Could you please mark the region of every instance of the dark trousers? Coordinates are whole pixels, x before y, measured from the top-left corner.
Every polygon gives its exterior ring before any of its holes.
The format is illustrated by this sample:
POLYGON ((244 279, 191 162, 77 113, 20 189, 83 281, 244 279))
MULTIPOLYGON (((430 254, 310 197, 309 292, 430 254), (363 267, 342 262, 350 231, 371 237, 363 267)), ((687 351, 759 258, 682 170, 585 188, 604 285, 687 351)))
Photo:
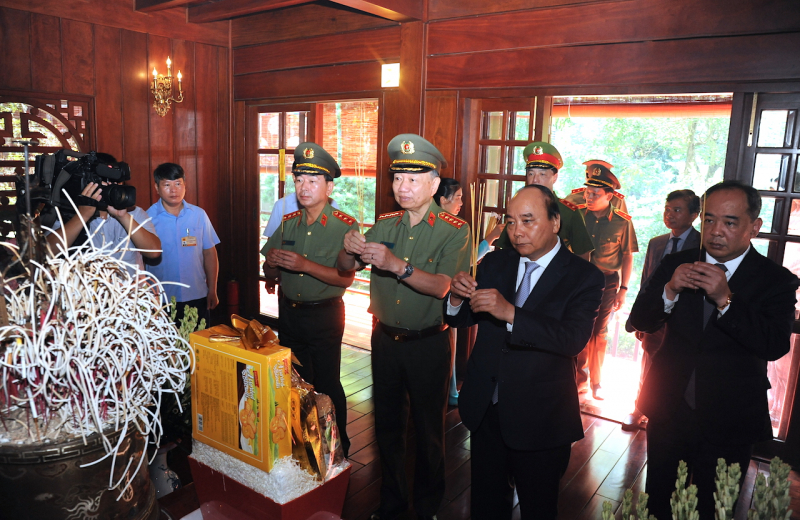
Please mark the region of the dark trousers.
POLYGON ((646 491, 649 495, 648 507, 651 514, 660 519, 671 518, 670 498, 675 488, 679 460, 687 462, 689 473, 687 484, 694 483, 698 489, 698 511, 701 518, 714 518, 714 499, 717 459, 723 457, 728 465, 738 461, 742 471, 742 482, 744 481, 749 465, 752 449, 751 444, 727 446, 719 445, 704 437, 698 423, 698 412, 689 408, 684 402, 679 410, 666 421, 656 421, 651 418, 647 427, 647 466, 646 491))
POLYGON ((579 391, 584 392, 591 388, 599 387, 601 383, 601 376, 607 343, 606 336, 610 317, 619 284, 619 276, 616 271, 605 275, 605 286, 598 313, 591 336, 586 346, 577 357, 577 367, 576 380, 579 391))
POLYGON ((205 321, 206 328, 210 327, 210 311, 207 307, 207 298, 204 297, 199 299, 182 302, 177 302, 176 305, 177 309, 175 323, 180 327, 180 322, 184 316, 186 306, 197 308, 198 314, 198 326, 203 318, 205 321))
POLYGON ((433 516, 439 508, 445 492, 444 427, 450 369, 450 349, 449 332, 446 330, 427 338, 397 343, 381 331, 380 323, 372 331, 372 361, 375 432, 381 460, 382 475, 380 517, 389 520, 408 509, 409 494, 406 476, 406 435, 409 410, 413 418, 416 436, 416 457, 414 478, 413 505, 417 514, 433 516))
POLYGON ((345 456, 349 454, 350 441, 346 431, 347 421, 347 408, 345 394, 340 380, 341 346, 345 323, 345 311, 344 304, 341 300, 330 306, 317 308, 313 307, 293 308, 281 298, 279 302, 279 314, 278 329, 281 345, 290 348, 302 366, 295 365, 296 370, 305 381, 313 385, 317 392, 329 395, 335 408, 337 424, 345 456))
POLYGON ((571 444, 550 449, 525 451, 511 449, 502 440, 497 405, 490 405, 477 431, 471 433, 471 519, 476 520, 509 520, 512 516, 514 490, 516 486, 520 507, 520 515, 523 520, 532 519, 551 520, 557 518, 559 482, 568 467, 571 449, 571 444))

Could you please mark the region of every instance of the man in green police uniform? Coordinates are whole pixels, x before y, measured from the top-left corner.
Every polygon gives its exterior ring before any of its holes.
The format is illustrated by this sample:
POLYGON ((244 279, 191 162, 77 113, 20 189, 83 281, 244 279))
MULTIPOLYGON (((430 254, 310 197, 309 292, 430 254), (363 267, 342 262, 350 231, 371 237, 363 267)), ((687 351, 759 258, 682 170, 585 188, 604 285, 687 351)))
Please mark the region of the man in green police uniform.
MULTIPOLYGON (((591 177, 595 166, 602 166, 610 171, 614 167, 609 162, 597 159, 592 159, 582 163, 586 168, 585 173, 587 181, 591 177)), ((587 187, 575 188, 565 199, 567 201, 577 205, 581 205, 585 204, 584 194, 587 187)), ((625 196, 615 190, 611 201, 611 205, 620 210, 627 213, 627 206, 625 200, 625 196)))
MULTIPOLYGON (((544 185, 554 192, 554 185, 558 178, 558 171, 563 165, 563 161, 559 152, 553 145, 545 142, 532 142, 523 149, 523 155, 526 160, 526 185, 544 185)), ((585 226, 583 217, 578 210, 578 205, 562 199, 557 199, 561 221, 561 226, 558 233, 564 244, 575 254, 589 261, 591 252, 594 246, 585 226)), ((495 243, 495 248, 501 250, 512 246, 505 228, 495 243)))
POLYGON ((387 520, 397 518, 408 509, 408 488, 405 475, 406 427, 410 408, 416 433, 416 458, 413 499, 413 507, 419 518, 434 518, 445 491, 444 426, 450 372, 450 343, 443 317, 443 299, 448 293, 452 276, 457 272, 468 270, 470 254, 469 228, 464 221, 444 211, 432 200, 440 181, 438 172, 446 163, 440 152, 429 142, 416 134, 400 134, 388 144, 394 196, 402 210, 381 215, 365 236, 353 230, 347 233, 338 262, 339 268, 347 270, 372 264, 370 312, 378 319, 372 335, 372 364, 375 431, 382 467, 381 506, 372 518, 387 520))
POLYGON ((601 376, 607 342, 606 338, 607 326, 611 313, 618 310, 624 303, 633 266, 633 253, 638 252, 638 245, 630 215, 614 207, 611 203, 616 189, 620 189, 620 184, 615 175, 603 165, 594 165, 590 176, 585 183, 586 188, 584 195, 587 203, 579 206, 583 212, 586 228, 592 238, 595 247, 590 260, 605 274, 605 286, 602 300, 590 339, 586 347, 578 356, 578 368, 576 379, 580 393, 586 393, 591 388, 594 399, 602 400, 601 387, 601 376))
POLYGON ((349 453, 350 442, 346 432, 347 416, 346 398, 340 380, 341 344, 345 322, 345 311, 342 296, 354 279, 354 271, 342 271, 336 268, 336 260, 346 232, 359 229, 356 219, 331 207, 327 200, 334 188, 333 179, 342 175, 338 164, 323 148, 314 143, 307 142, 297 145, 292 170, 298 200, 304 209, 285 215, 282 224, 272 235, 260 252, 266 257, 264 268, 268 289, 280 281, 278 330, 282 346, 289 347, 302 365, 296 367, 298 373, 318 391, 331 397, 336 413, 336 419, 345 456, 349 453))

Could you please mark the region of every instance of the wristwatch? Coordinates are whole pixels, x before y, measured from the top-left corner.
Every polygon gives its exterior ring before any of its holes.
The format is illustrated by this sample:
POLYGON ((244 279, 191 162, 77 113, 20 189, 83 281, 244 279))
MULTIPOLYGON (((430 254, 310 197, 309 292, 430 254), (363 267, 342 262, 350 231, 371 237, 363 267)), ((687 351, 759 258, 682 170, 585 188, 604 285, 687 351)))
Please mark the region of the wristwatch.
POLYGON ((403 274, 397 276, 398 280, 403 280, 409 277, 413 274, 414 270, 414 266, 409 263, 406 264, 403 274))

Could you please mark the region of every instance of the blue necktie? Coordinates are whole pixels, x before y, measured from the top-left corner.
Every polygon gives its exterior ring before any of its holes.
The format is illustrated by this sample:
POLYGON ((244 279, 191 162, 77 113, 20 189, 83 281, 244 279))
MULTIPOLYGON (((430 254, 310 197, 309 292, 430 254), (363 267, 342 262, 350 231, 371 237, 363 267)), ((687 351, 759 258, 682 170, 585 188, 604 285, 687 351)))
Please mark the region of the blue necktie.
POLYGON ((531 261, 525 263, 525 272, 516 293, 515 300, 515 307, 522 307, 527 299, 531 291, 531 275, 536 269, 540 267, 536 262, 531 261))
MULTIPOLYGON (((536 269, 540 267, 536 262, 530 261, 525 263, 525 271, 515 296, 515 307, 522 307, 530 294, 531 290, 531 275, 536 269)), ((496 404, 498 401, 498 392, 499 384, 496 384, 492 397, 492 404, 496 404)))

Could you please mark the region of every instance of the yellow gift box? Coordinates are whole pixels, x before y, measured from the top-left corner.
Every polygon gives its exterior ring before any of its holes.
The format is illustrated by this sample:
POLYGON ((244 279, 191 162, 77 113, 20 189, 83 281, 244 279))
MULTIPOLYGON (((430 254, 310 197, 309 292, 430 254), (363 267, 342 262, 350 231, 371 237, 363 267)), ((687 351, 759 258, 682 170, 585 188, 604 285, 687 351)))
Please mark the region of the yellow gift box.
POLYGON ((291 350, 278 345, 274 332, 265 327, 259 330, 259 342, 250 341, 252 334, 223 325, 190 334, 190 343, 195 353, 196 364, 192 382, 193 437, 264 471, 270 471, 277 459, 292 454, 291 431, 289 422, 291 386, 291 350))

